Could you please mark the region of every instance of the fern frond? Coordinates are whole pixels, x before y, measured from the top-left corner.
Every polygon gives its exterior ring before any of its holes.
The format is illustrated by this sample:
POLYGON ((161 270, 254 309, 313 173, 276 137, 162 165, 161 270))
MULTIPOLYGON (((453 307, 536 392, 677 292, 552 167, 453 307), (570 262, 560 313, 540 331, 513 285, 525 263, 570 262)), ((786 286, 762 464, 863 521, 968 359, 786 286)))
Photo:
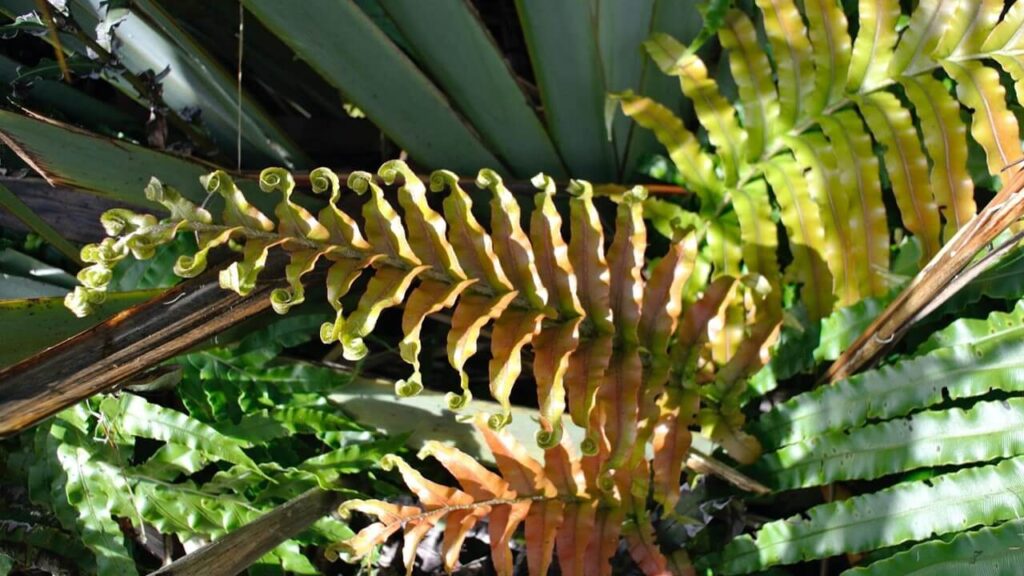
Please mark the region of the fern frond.
POLYGON ((885 276, 889 268, 889 235, 880 182, 878 178, 879 164, 872 151, 872 142, 859 117, 850 110, 821 120, 821 126, 832 145, 840 165, 849 167, 840 171, 840 185, 851 191, 850 206, 850 233, 855 242, 854 257, 861 260, 856 268, 859 274, 860 291, 863 296, 881 296, 888 292, 885 276))
POLYGON ((937 539, 922 543, 864 567, 856 567, 844 573, 844 576, 858 576, 904 574, 925 570, 933 574, 946 574, 969 573, 982 567, 989 575, 1009 576, 1020 572, 1024 559, 1024 554, 1019 545, 1021 532, 1024 528, 1022 520, 1013 520, 996 526, 960 534, 949 540, 937 539))
MULTIPOLYGON (((1021 310, 1020 306, 1009 316, 994 312, 986 323, 986 330, 982 337, 966 341, 948 336, 951 345, 852 377, 839 385, 823 387, 795 397, 766 413, 754 427, 755 434, 769 447, 778 447, 807 439, 828 431, 839 431, 864 424, 869 419, 888 419, 906 415, 915 410, 939 404, 947 398, 955 399, 976 397, 988 393, 991 389, 1018 391, 1024 383, 1020 357, 1022 327, 1019 321, 1021 310)), ((975 334, 979 325, 961 320, 945 332, 952 335, 963 329, 975 334)))
MULTIPOLYGON (((540 463, 527 454, 525 448, 506 432, 493 432, 481 416, 475 421, 495 458, 500 474, 492 472, 465 453, 438 442, 428 441, 419 454, 419 458, 434 457, 455 479, 462 489, 444 486, 428 480, 398 456, 388 456, 382 461, 386 469, 397 468, 406 484, 418 498, 419 506, 402 506, 379 501, 351 501, 342 505, 340 512, 345 518, 353 511, 360 511, 377 519, 353 538, 338 544, 334 549, 351 561, 366 555, 378 544, 400 530, 404 533, 403 555, 407 571, 411 573, 417 545, 429 529, 443 521, 446 525, 442 548, 446 571, 455 569, 462 541, 476 523, 486 515, 490 523, 492 559, 498 574, 512 574, 512 562, 508 543, 519 525, 525 524, 528 563, 531 574, 546 574, 557 544, 560 568, 563 574, 611 574, 611 566, 608 561, 617 549, 622 520, 632 509, 625 477, 619 480, 623 506, 603 500, 602 491, 595 488, 600 479, 594 475, 593 458, 575 459, 563 444, 557 444, 545 452, 545 463, 540 463)), ((633 555, 641 565, 652 570, 647 574, 663 574, 667 561, 651 538, 650 527, 638 531, 636 522, 631 522, 625 532, 633 555)), ((636 478, 644 486, 643 475, 636 478)))
POLYGON ((814 52, 807 35, 807 29, 793 0, 756 0, 757 5, 764 16, 765 31, 775 56, 779 80, 778 84, 780 113, 779 118, 780 126, 783 131, 793 127, 799 122, 813 117, 821 110, 814 107, 818 104, 823 104, 823 100, 814 101, 813 95, 815 88, 814 65, 814 52))
POLYGON ((902 34, 894 52, 888 71, 891 77, 916 75, 934 63, 932 55, 948 28, 948 23, 953 16, 960 1, 951 0, 922 0, 911 14, 908 27, 902 34))
POLYGON ((960 119, 959 105, 940 82, 928 76, 919 76, 900 80, 902 85, 920 120, 924 147, 932 161, 929 177, 929 182, 938 208, 945 222, 943 238, 947 241, 975 215, 977 210, 974 199, 974 184, 967 171, 967 151, 966 128, 960 119))
POLYGON ((925 481, 906 482, 880 491, 814 507, 806 512, 805 518, 795 517, 766 524, 753 536, 741 536, 725 546, 719 566, 723 574, 747 574, 778 564, 788 564, 850 552, 857 552, 928 539, 977 526, 990 525, 1018 518, 1022 474, 1024 470, 1024 459, 1017 457, 997 464, 967 469, 934 477, 925 481))
POLYGON ((999 175, 1004 168, 1021 157, 1020 132, 1016 118, 1006 105, 1005 92, 1000 83, 998 72, 975 62, 960 64, 946 62, 944 68, 957 83, 957 94, 960 101, 975 112, 972 116, 971 134, 985 151, 990 175, 999 175))
MULTIPOLYGON (((545 176, 534 179, 538 189, 527 235, 516 202, 495 172, 482 170, 477 184, 492 194, 492 223, 501 233, 490 234, 473 218, 471 201, 453 173, 439 171, 431 177, 430 188, 450 191, 443 201, 444 217, 433 211, 426 199, 425 184, 401 162, 389 162, 380 168, 381 179, 399 184, 400 215, 371 174, 358 172, 349 177, 348 187, 369 197, 363 205, 363 231, 335 204, 342 194, 338 178, 324 168, 314 172, 313 187, 320 192, 330 190, 334 202, 315 217, 291 200, 295 182, 287 172, 269 168, 261 176, 262 189, 283 194, 272 221, 250 205, 222 171, 205 179, 207 188, 225 197, 225 224, 214 223, 207 213, 187 205, 176 192, 153 183, 150 195, 173 208, 172 217, 162 222, 128 213, 108 215, 116 236, 85 250, 98 262, 81 276, 98 278, 67 298, 80 311, 103 293, 103 277, 132 250, 145 257, 150 246, 189 230, 200 238, 197 255, 181 257, 176 268, 193 276, 204 268, 208 251, 229 243, 241 246, 241 257, 221 272, 221 285, 245 295, 253 287, 272 250, 281 250, 290 260, 284 271, 289 286, 270 295, 276 312, 283 313, 304 300, 306 277, 321 261, 327 262, 327 299, 337 314, 320 328, 323 342, 339 342, 347 359, 358 360, 368 352, 364 340, 387 309, 404 306, 400 355, 412 367, 410 376, 396 383, 397 395, 415 395, 423 386, 419 363, 421 325, 429 315, 452 309, 448 343, 448 362, 459 376, 462 392, 447 396, 449 409, 462 409, 471 399, 466 363, 478 350, 483 329, 491 324, 489 376, 490 392, 502 409, 488 418, 495 430, 507 425, 511 413, 510 394, 521 373, 524 350, 534 349, 533 372, 542 409, 537 441, 547 449, 557 444, 562 434, 562 415, 567 407, 573 421, 586 430, 584 453, 601 456, 600 470, 606 488, 618 470, 635 467, 665 409, 660 398, 671 388, 694 388, 714 381, 716 369, 724 370, 706 410, 738 413, 738 396, 726 393, 761 360, 760 350, 773 334, 768 320, 746 326, 755 315, 778 322, 781 313, 765 316, 763 311, 776 308, 782 294, 760 275, 733 289, 734 302, 710 314, 724 314, 721 330, 704 321, 680 338, 685 295, 699 292, 707 277, 699 263, 699 231, 681 232, 645 278, 647 240, 642 208, 646 194, 640 187, 624 193, 618 203, 614 233, 606 254, 604 232, 589 183, 573 182, 569 185, 570 240, 564 241, 561 218, 552 203, 553 183, 545 176), (671 362, 679 341, 694 349, 684 355, 695 360, 706 345, 714 362, 703 366, 700 383, 691 364, 676 369, 671 362), (362 275, 370 277, 355 306, 349 310, 341 301, 362 275)), ((716 273, 740 276, 740 226, 733 224, 723 244, 724 259, 716 273)), ((754 241, 765 260, 764 276, 777 277, 773 255, 774 229, 765 225, 754 241)), ((762 192, 757 217, 766 221, 767 199, 762 192)), ((743 424, 730 416, 731 427, 743 424)))
POLYGON ((765 175, 775 194, 781 208, 781 219, 787 231, 794 260, 788 271, 803 284, 802 296, 812 317, 817 318, 825 316, 832 307, 832 292, 833 280, 821 255, 825 252, 825 239, 817 204, 812 201, 802 172, 792 157, 783 156, 773 160, 765 170, 765 175))
POLYGON ((851 227, 851 200, 847 191, 840 183, 836 154, 831 144, 818 132, 795 137, 787 137, 785 141, 798 164, 805 170, 808 192, 817 204, 824 234, 823 257, 833 278, 833 290, 840 306, 846 306, 861 300, 861 276, 859 271, 863 269, 862 258, 854 248, 854 239, 851 227))
POLYGON ((640 126, 653 132, 656 138, 666 149, 670 157, 679 169, 681 178, 687 187, 706 198, 719 195, 722 187, 715 176, 712 158, 702 149, 695 135, 667 108, 651 99, 626 92, 616 96, 620 102, 623 113, 630 117, 640 126))
POLYGON ((733 205, 740 227, 743 260, 751 273, 760 274, 776 284, 780 275, 777 251, 778 243, 778 233, 771 216, 772 207, 767 187, 763 181, 755 181, 733 192, 733 205))
POLYGON ((804 5, 808 23, 809 40, 814 49, 815 87, 814 98, 809 108, 816 114, 828 107, 840 102, 844 97, 851 57, 851 43, 846 16, 840 4, 832 0, 814 0, 804 5))
POLYGON ((874 479, 890 474, 922 468, 991 461, 1024 453, 1024 441, 1018 433, 1024 422, 1024 402, 1020 398, 1004 401, 982 401, 967 409, 954 408, 919 412, 905 419, 896 419, 839 432, 832 432, 810 438, 765 455, 757 467, 779 489, 791 489, 828 484, 843 480, 874 479))
MULTIPOLYGON (((623 111, 642 126, 654 130, 670 150, 681 180, 698 193, 707 228, 708 252, 721 274, 763 265, 756 247, 746 247, 739 261, 737 235, 746 244, 761 235, 757 230, 735 232, 730 203, 743 220, 741 228, 765 226, 762 209, 754 218, 745 189, 754 181, 771 179, 766 172, 780 156, 793 152, 801 170, 809 172, 810 190, 825 227, 825 240, 807 248, 814 258, 803 258, 790 277, 801 279, 808 294, 810 279, 819 275, 807 263, 824 261, 833 277, 831 299, 824 292, 811 303, 814 320, 831 311, 830 300, 849 305, 864 297, 888 293, 889 245, 887 218, 875 146, 883 149, 886 167, 905 229, 919 238, 924 247, 922 262, 934 255, 976 212, 967 163, 965 129, 959 106, 970 109, 971 134, 987 153, 989 174, 994 177, 1021 156, 1019 125, 1009 109, 997 72, 986 63, 995 59, 1016 79, 1018 93, 1024 94, 1024 69, 1020 62, 1020 9, 1010 8, 999 22, 1003 4, 993 1, 926 0, 917 4, 902 35, 897 32, 901 4, 894 0, 863 0, 858 4, 859 31, 851 46, 845 15, 836 0, 812 0, 799 7, 789 0, 760 0, 755 4, 761 13, 773 61, 760 51, 750 17, 738 8, 727 13, 719 30, 740 96, 733 107, 720 96, 692 50, 661 34, 654 34, 644 46, 666 73, 682 76, 682 92, 694 102, 699 122, 708 134, 708 150, 701 150, 692 133, 666 110, 638 95, 621 98, 623 111), (956 89, 955 99, 934 75, 940 71, 949 76, 956 89), (829 150, 800 144, 818 140, 819 129, 826 137, 829 150), (747 134, 746 153, 737 156, 736 147, 747 134), (905 106, 898 91, 888 88, 902 87, 911 106, 905 106), (708 164, 722 168, 708 174, 708 164)), ((787 213, 780 199, 787 192, 771 190, 783 214, 787 213)))
POLYGON ((733 107, 722 96, 714 79, 710 78, 706 66, 698 56, 687 52, 686 48, 672 37, 665 34, 654 34, 644 44, 647 52, 664 73, 679 77, 682 91, 694 104, 694 109, 698 119, 707 132, 710 141, 722 162, 727 186, 733 185, 739 176, 738 172, 740 160, 745 156, 747 133, 739 125, 733 107))
POLYGON ((920 238, 923 246, 921 260, 922 264, 930 260, 941 248, 941 226, 938 209, 928 185, 928 160, 921 146, 910 114, 893 94, 881 91, 868 94, 859 101, 858 107, 873 135, 885 150, 884 162, 903 221, 908 231, 920 238))
POLYGON ((737 85, 743 112, 744 126, 749 136, 746 149, 746 161, 755 161, 769 148, 776 134, 779 111, 778 94, 771 75, 771 67, 766 54, 758 44, 757 33, 749 17, 739 10, 730 10, 726 16, 723 27, 719 29, 719 37, 723 47, 729 51, 729 62, 733 77, 737 85))

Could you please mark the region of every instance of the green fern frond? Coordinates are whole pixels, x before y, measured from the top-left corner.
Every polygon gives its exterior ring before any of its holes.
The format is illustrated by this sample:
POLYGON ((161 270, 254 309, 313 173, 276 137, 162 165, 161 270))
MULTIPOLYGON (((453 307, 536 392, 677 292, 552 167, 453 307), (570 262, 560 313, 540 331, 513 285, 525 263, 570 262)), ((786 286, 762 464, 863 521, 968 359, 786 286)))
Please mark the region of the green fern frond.
POLYGON ((899 574, 908 575, 927 573, 940 576, 982 572, 994 576, 1008 576, 1019 574, 1024 566, 1024 552, 1019 545, 1024 523, 1020 520, 1013 520, 993 527, 962 533, 949 540, 934 540, 922 543, 864 567, 858 567, 845 571, 842 576, 859 576, 899 574))
MULTIPOLYGON (((994 314, 981 338, 964 341, 952 340, 949 347, 939 348, 917 357, 904 359, 895 363, 795 397, 769 411, 754 426, 755 433, 767 446, 778 447, 801 441, 829 431, 838 431, 863 425, 870 419, 888 419, 903 416, 920 409, 939 404, 947 398, 956 399, 981 396, 992 390, 1019 391, 1024 383, 1021 357, 1020 318, 1024 308, 1019 306, 1013 313, 1014 320, 1003 319, 1000 312, 994 314)), ((968 320, 961 320, 955 325, 961 326, 968 320)))
POLYGON ((962 470, 922 481, 906 482, 880 491, 814 507, 808 510, 803 518, 797 517, 765 524, 753 537, 741 536, 726 546, 716 564, 723 574, 747 574, 778 564, 789 564, 851 552, 859 552, 927 539, 968 529, 1018 519, 1020 502, 1017 495, 1023 488, 1024 459, 1017 457, 997 464, 962 470))
MULTIPOLYGON (((905 229, 921 239, 923 263, 976 213, 972 184, 967 171, 967 131, 959 108, 970 109, 970 134, 986 153, 989 174, 994 177, 1022 156, 1019 127, 991 61, 997 61, 1016 81, 1021 94, 1020 35, 1021 8, 1012 7, 1001 19, 1002 2, 922 1, 910 15, 906 31, 896 32, 901 7, 896 0, 861 0, 857 36, 851 43, 845 14, 836 0, 812 0, 799 7, 789 0, 760 0, 756 3, 773 56, 771 64, 759 49, 750 16, 738 8, 728 12, 718 33, 738 88, 739 101, 729 105, 709 78, 700 59, 684 46, 660 33, 652 36, 644 46, 664 72, 680 76, 683 94, 693 101, 699 123, 708 135, 708 146, 702 148, 687 127, 665 109, 643 97, 631 94, 620 97, 623 112, 654 133, 669 150, 683 184, 699 194, 701 215, 710 220, 708 238, 711 253, 725 256, 721 221, 731 214, 729 206, 751 182, 765 179, 784 217, 794 206, 817 207, 825 236, 822 241, 789 238, 793 253, 799 255, 788 275, 802 285, 803 295, 815 320, 828 315, 833 301, 848 306, 867 296, 883 297, 892 286, 888 282, 890 239, 876 145, 883 150, 884 164, 905 229), (793 153, 810 186, 797 197, 779 186, 788 181, 770 173, 776 161, 793 153), (955 84, 955 98, 933 74, 942 72, 955 84), (832 282, 820 275, 821 262, 826 263, 832 282)), ((762 265, 755 247, 744 250, 744 266, 749 270, 762 265)), ((737 273, 734 258, 717 260, 720 273, 737 273)), ((743 227, 754 226, 748 206, 737 206, 744 214, 743 227)), ((759 233, 740 234, 742 243, 753 242, 759 233)))

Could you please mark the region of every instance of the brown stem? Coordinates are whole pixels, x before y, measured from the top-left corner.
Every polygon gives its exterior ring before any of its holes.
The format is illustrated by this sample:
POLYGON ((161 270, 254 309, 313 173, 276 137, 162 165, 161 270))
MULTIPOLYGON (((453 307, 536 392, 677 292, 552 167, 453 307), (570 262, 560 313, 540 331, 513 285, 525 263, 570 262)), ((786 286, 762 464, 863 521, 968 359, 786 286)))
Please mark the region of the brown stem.
POLYGON ((65 57, 55 22, 51 12, 48 0, 36 0, 42 19, 47 26, 55 54, 56 60, 61 71, 63 80, 70 84, 72 80, 65 57))
POLYGON ((270 291, 286 284, 283 277, 284 262, 283 258, 273 261, 264 272, 267 282, 262 282, 246 298, 219 287, 217 270, 212 270, 199 277, 182 283, 148 302, 118 314, 96 326, 19 363, 0 371, 0 438, 15 434, 85 398, 113 389, 119 383, 163 361, 171 358, 234 325, 270 308, 270 291))

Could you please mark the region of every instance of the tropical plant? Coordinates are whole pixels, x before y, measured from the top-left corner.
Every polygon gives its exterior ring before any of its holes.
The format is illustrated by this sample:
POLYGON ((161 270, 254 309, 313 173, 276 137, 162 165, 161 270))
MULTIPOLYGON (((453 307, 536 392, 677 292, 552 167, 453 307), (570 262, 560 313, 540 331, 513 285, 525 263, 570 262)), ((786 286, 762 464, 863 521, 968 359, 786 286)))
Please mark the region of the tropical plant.
MULTIPOLYGON (((1019 128, 997 70, 986 63, 992 59, 1017 79, 1017 36, 1024 8, 1014 4, 1000 21, 1003 2, 919 2, 901 36, 896 28, 901 12, 898 2, 861 2, 855 42, 851 42, 846 15, 835 2, 808 2, 802 15, 793 2, 757 2, 771 51, 761 51, 752 17, 738 8, 728 11, 718 32, 740 97, 735 107, 726 100, 701 57, 669 36, 657 34, 644 43, 647 51, 664 72, 678 77, 712 148, 702 148, 699 139, 664 107, 648 98, 627 93, 619 96, 625 113, 656 134, 674 160, 679 181, 699 196, 699 215, 709 226, 709 248, 720 272, 735 273, 744 262, 747 268, 773 278, 779 274, 774 254, 775 234, 766 187, 772 192, 794 256, 786 276, 803 285, 801 296, 814 320, 828 314, 836 300, 843 307, 866 297, 883 297, 890 291, 890 235, 875 144, 883 151, 884 166, 904 227, 922 243, 921 263, 928 261, 977 211, 970 168, 967 129, 983 150, 988 173, 993 179, 1021 156, 1019 128), (967 123, 961 116, 961 104, 972 112, 967 123)), ((1024 97, 1017 85, 1018 102, 1024 97)))
MULTIPOLYGON (((242 296, 253 292, 264 269, 279 262, 288 285, 273 291, 270 304, 280 314, 305 301, 318 262, 326 269, 326 300, 336 314, 319 332, 352 362, 362 359, 384 310, 402 306, 400 355, 412 368, 394 391, 408 397, 424 390, 421 329, 428 315, 450 315, 447 355, 460 383, 444 405, 463 410, 472 397, 468 365, 486 334, 492 345, 486 380, 498 410, 474 420, 501 472, 494 473, 460 450, 432 441, 423 449, 449 471, 461 490, 431 481, 395 454, 381 458, 382 467, 397 470, 420 505, 355 499, 341 508, 377 516, 377 521, 333 549, 347 557, 362 557, 399 530, 404 533, 403 558, 410 572, 418 544, 443 521, 445 567, 454 568, 461 542, 477 522, 487 519, 495 568, 512 571, 508 546, 518 525, 525 524, 529 569, 544 574, 555 551, 566 573, 607 573, 621 532, 636 563, 648 574, 690 570, 687 552, 664 537, 655 518, 679 519, 680 482, 694 427, 754 476, 778 492, 821 486, 826 494, 859 494, 808 508, 801 516, 770 522, 715 553, 691 542, 698 566, 722 573, 744 573, 844 554, 863 571, 897 570, 917 556, 950 571, 981 551, 1007 574, 1018 565, 1011 543, 1019 456, 1015 337, 1023 312, 1002 310, 1021 291, 986 274, 937 312, 878 368, 772 405, 747 431, 746 420, 760 411, 749 401, 769 391, 780 400, 815 378, 820 362, 863 349, 863 338, 895 339, 907 332, 861 332, 911 276, 926 279, 953 249, 987 243, 1018 210, 1005 188, 985 211, 985 235, 971 223, 988 189, 999 189, 1002 171, 1021 156, 1019 38, 1024 7, 988 0, 923 0, 905 17, 896 0, 862 0, 854 21, 833 1, 758 0, 755 5, 714 2, 704 11, 704 32, 689 46, 657 32, 621 68, 614 45, 644 36, 664 23, 667 2, 646 2, 626 19, 621 3, 516 3, 545 115, 539 120, 469 4, 454 1, 437 10, 383 1, 380 12, 348 3, 331 10, 246 0, 259 20, 423 165, 479 171, 473 192, 452 172, 436 170, 426 183, 401 160, 347 175, 348 188, 366 197, 354 218, 339 174, 321 167, 308 175, 311 188, 329 201, 302 195, 292 174, 276 167, 261 172, 257 187, 284 196, 276 205, 255 191, 256 183, 217 170, 193 186, 205 165, 69 132, 56 125, 0 113, 4 139, 56 181, 114 194, 135 207, 162 205, 171 213, 165 220, 120 207, 101 219, 109 237, 82 250, 80 284, 65 302, 80 316, 102 305, 125 258, 149 258, 178 237, 173 272, 186 278, 202 273, 215 250, 235 249, 234 261, 220 271, 220 284, 242 296), (666 174, 690 194, 656 198, 639 187, 597 186, 573 179, 561 195, 553 175, 629 180, 654 135, 674 164, 666 174), (532 359, 543 459, 533 458, 509 433, 513 386, 532 359), (528 227, 521 222, 521 206, 498 173, 526 178, 540 169, 528 227), (92 158, 121 158, 128 149, 146 162, 108 179, 92 158), (930 338, 927 329, 980 304, 997 311, 985 321, 962 319, 930 338), (84 158, 41 164, 57 134, 84 158), (490 233, 476 219, 472 202, 490 194, 490 233), (613 115, 604 126, 604 93, 646 132, 613 115), (716 34, 729 65, 699 47, 716 34), (574 424, 584 431, 577 458, 566 433, 574 424), (601 216, 613 212, 616 227, 607 244, 601 216), (1017 102, 1008 101, 1001 70, 1014 79, 1017 102), (663 81, 678 76, 682 93, 666 94, 663 81), (670 242, 648 239, 644 217, 670 242), (556 40, 567 38, 572 49, 555 59, 556 40), (691 101, 697 125, 678 110, 691 101), (380 183, 397 188, 397 209, 380 183), (426 189, 449 194, 433 203, 426 189), (648 61, 666 76, 647 73, 648 61)), ((270 430, 281 424, 259 395, 241 394, 238 407, 218 388, 182 385, 180 394, 192 417, 209 425, 244 415, 270 430)), ((94 432, 134 395, 81 405, 44 430, 94 432)), ((74 2, 51 41, 74 57, 76 40, 89 47, 92 27, 63 22, 107 13, 87 2, 74 2)), ((102 73, 132 83, 147 67, 128 58, 103 62, 102 73)), ((138 2, 143 25, 176 35, 155 4, 138 2)), ((133 497, 112 501, 113 516, 131 517, 133 497)), ((42 33, 46 18, 20 21, 15 28, 42 33)), ((158 93, 131 94, 159 112, 158 93)), ((279 469, 257 464, 259 482, 279 469)), ((296 157, 265 147, 284 164, 296 157)), ((978 261, 985 265, 1019 237, 978 261)), ((1000 272, 1014 274, 1018 252, 1000 272)), ((287 485, 306 476, 289 470, 287 485)))
MULTIPOLYGON (((560 445, 566 406, 574 423, 586 431, 581 448, 588 458, 589 484, 612 502, 610 514, 628 514, 645 535, 652 530, 646 515, 647 482, 626 483, 654 468, 654 499, 670 507, 678 497, 681 467, 690 445, 689 426, 699 418, 709 436, 724 445, 737 460, 752 462, 760 451, 755 441, 738 429, 743 415, 706 410, 699 415, 694 373, 722 398, 740 395, 744 376, 760 367, 760 346, 773 329, 779 300, 764 297, 756 279, 748 293, 766 308, 757 318, 761 339, 749 338, 727 358, 716 375, 712 363, 697 364, 707 346, 701 333, 736 279, 719 281, 690 306, 686 317, 680 321, 687 282, 703 286, 702 272, 695 272, 696 236, 681 233, 644 280, 646 229, 642 216, 643 188, 627 190, 618 203, 615 233, 606 256, 604 234, 588 182, 570 183, 571 239, 563 241, 561 218, 553 206, 554 181, 539 175, 529 234, 522 230, 518 205, 495 171, 481 170, 476 184, 491 191, 491 235, 474 218, 470 199, 453 173, 439 170, 429 178, 432 191, 451 190, 443 202, 444 217, 428 205, 425 184, 401 161, 390 161, 378 173, 385 183, 402 182, 397 194, 405 216, 400 218, 370 173, 354 172, 346 184, 358 193, 371 195, 362 207, 365 234, 337 205, 342 192, 338 177, 329 169, 319 168, 310 175, 314 192, 331 194, 330 204, 316 217, 290 200, 296 186, 290 173, 280 169, 264 169, 259 181, 264 192, 280 191, 284 199, 275 207, 276 223, 250 204, 228 175, 218 171, 203 179, 208 192, 220 194, 226 204, 221 222, 215 223, 209 213, 154 179, 146 191, 149 198, 165 205, 171 214, 165 221, 119 209, 105 213, 103 222, 111 238, 83 249, 83 260, 94 263, 78 273, 82 285, 67 297, 67 306, 81 316, 102 300, 116 264, 130 254, 145 259, 182 231, 197 235, 197 252, 178 258, 173 271, 183 277, 198 275, 205 268, 208 251, 232 241, 243 257, 220 272, 220 285, 244 295, 252 290, 272 248, 280 247, 290 258, 285 273, 290 286, 271 293, 273 308, 281 314, 305 300, 303 278, 322 257, 331 262, 326 281, 327 299, 337 312, 335 321, 324 323, 319 332, 324 343, 340 341, 347 359, 358 360, 368 353, 362 339, 371 332, 384 309, 404 304, 401 357, 412 365, 413 375, 395 384, 397 396, 412 396, 424 389, 419 375, 420 327, 427 316, 453 307, 447 357, 461 379, 461 392, 447 395, 448 409, 460 410, 472 399, 464 366, 476 352, 481 331, 493 321, 488 384, 502 411, 487 418, 487 426, 498 431, 510 422, 510 391, 521 373, 523 347, 531 344, 540 415, 537 443, 548 450, 560 445), (371 268, 373 274, 353 311, 343 309, 342 299, 360 275, 371 268), (655 447, 651 463, 645 449, 649 440, 655 447)), ((647 545, 636 561, 662 555, 647 545)), ((491 542, 499 555, 509 536, 491 542)), ((515 492, 526 498, 525 484, 513 484, 515 492)), ((509 498, 507 487, 487 498, 509 498)), ((417 529, 409 551, 427 531, 417 529)), ((604 558, 616 549, 602 540, 604 558)))

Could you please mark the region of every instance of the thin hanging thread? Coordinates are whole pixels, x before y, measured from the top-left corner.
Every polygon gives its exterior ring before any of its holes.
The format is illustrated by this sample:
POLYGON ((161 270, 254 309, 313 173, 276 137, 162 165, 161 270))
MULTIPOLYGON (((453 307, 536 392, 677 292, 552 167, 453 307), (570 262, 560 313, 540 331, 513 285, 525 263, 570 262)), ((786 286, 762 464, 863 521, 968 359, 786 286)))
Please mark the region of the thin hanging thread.
POLYGON ((236 131, 237 135, 236 144, 236 170, 241 173, 242 163, 242 80, 243 72, 242 68, 244 51, 244 7, 241 0, 239 0, 238 8, 239 22, 238 32, 237 77, 236 114, 236 131))

